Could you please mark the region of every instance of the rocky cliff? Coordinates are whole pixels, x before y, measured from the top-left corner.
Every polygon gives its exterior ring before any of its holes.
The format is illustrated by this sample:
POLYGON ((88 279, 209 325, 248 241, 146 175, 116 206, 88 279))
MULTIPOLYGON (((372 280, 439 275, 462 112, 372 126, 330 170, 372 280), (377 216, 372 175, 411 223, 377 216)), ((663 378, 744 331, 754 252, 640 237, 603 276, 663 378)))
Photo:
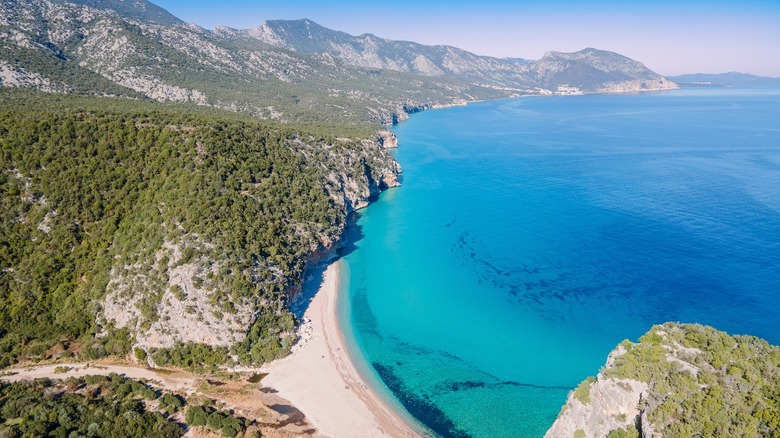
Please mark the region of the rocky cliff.
POLYGON ((739 436, 772 436, 780 430, 780 349, 752 336, 733 336, 702 325, 667 323, 654 327, 636 343, 624 341, 610 355, 598 376, 584 381, 570 394, 556 421, 545 436, 550 438, 567 437, 640 437, 739 436))

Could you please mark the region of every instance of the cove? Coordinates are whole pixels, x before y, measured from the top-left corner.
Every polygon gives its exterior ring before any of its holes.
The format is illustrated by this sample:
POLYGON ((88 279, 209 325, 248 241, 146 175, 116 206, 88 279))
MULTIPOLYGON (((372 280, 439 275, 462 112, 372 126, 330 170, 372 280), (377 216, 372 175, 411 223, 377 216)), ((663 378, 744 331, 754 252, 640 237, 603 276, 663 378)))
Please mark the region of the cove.
POLYGON ((780 344, 780 158, 780 87, 678 89, 664 93, 518 98, 419 113, 395 128, 400 144, 396 157, 404 169, 402 187, 384 192, 379 201, 362 211, 352 227, 349 252, 343 258, 342 324, 357 356, 395 405, 401 406, 438 436, 540 437, 552 423, 571 389, 587 376, 596 374, 612 348, 625 338, 634 340, 655 324, 667 321, 698 322, 735 334, 752 334, 780 344))

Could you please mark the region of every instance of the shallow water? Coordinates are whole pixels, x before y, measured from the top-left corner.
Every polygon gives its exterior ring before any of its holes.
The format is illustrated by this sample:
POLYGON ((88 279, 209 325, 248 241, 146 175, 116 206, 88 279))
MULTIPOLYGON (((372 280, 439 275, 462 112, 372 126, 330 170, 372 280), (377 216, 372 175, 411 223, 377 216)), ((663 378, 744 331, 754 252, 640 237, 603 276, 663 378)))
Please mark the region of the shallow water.
POLYGON ((611 349, 624 338, 635 339, 655 324, 667 321, 700 322, 733 333, 753 334, 780 344, 780 164, 780 87, 684 90, 644 95, 602 95, 522 98, 420 113, 396 128, 400 146, 396 157, 404 168, 403 187, 385 192, 379 201, 363 211, 351 231, 353 247, 343 259, 348 287, 342 308, 349 335, 373 371, 413 416, 441 436, 538 437, 552 424, 570 388, 589 375, 595 375, 611 349))

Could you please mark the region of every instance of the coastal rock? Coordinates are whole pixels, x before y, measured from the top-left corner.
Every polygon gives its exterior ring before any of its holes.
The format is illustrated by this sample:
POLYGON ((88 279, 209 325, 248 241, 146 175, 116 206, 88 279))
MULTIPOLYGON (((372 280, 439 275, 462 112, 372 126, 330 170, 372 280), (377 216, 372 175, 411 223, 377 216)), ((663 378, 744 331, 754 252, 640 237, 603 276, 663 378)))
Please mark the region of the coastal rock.
POLYGON ((780 349, 758 338, 749 336, 734 336, 697 324, 666 323, 655 326, 635 343, 625 340, 610 354, 598 377, 585 380, 569 396, 558 417, 545 436, 550 438, 567 437, 589 437, 638 436, 642 437, 683 436, 769 436, 780 428, 780 413, 773 398, 780 390, 780 349))
POLYGON ((398 141, 396 136, 394 132, 387 130, 383 130, 378 133, 378 140, 381 146, 385 148, 398 148, 398 141))
POLYGON ((329 186, 328 191, 338 204, 344 206, 346 212, 349 213, 365 207, 383 190, 401 185, 398 179, 401 172, 401 167, 389 154, 386 149, 378 139, 374 140, 361 140, 365 155, 359 156, 342 156, 333 158, 340 160, 345 167, 361 170, 357 172, 333 172, 328 176, 329 186))
MULTIPOLYGON (((642 395, 647 392, 648 384, 630 379, 611 379, 599 374, 595 380, 591 382, 585 381, 578 389, 570 394, 564 407, 553 425, 546 433, 544 437, 552 438, 580 436, 584 438, 599 438, 606 437, 611 430, 624 429, 634 426, 640 422, 640 417, 642 413, 637 407, 641 405, 642 395)), ((616 350, 611 356, 622 352, 616 350)))

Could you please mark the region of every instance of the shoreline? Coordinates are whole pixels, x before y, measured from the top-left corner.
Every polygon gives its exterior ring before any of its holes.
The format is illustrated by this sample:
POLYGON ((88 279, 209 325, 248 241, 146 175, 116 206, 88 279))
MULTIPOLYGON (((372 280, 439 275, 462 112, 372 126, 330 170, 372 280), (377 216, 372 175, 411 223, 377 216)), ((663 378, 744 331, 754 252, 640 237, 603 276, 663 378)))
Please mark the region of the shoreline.
POLYGON ((339 324, 337 307, 340 283, 340 262, 336 261, 328 266, 324 272, 322 282, 304 314, 301 339, 306 343, 293 350, 290 356, 265 365, 260 369, 268 375, 263 378, 262 385, 278 390, 278 395, 302 411, 320 434, 337 437, 416 437, 420 435, 387 404, 374 389, 368 386, 358 371, 349 353, 343 333, 339 324))

